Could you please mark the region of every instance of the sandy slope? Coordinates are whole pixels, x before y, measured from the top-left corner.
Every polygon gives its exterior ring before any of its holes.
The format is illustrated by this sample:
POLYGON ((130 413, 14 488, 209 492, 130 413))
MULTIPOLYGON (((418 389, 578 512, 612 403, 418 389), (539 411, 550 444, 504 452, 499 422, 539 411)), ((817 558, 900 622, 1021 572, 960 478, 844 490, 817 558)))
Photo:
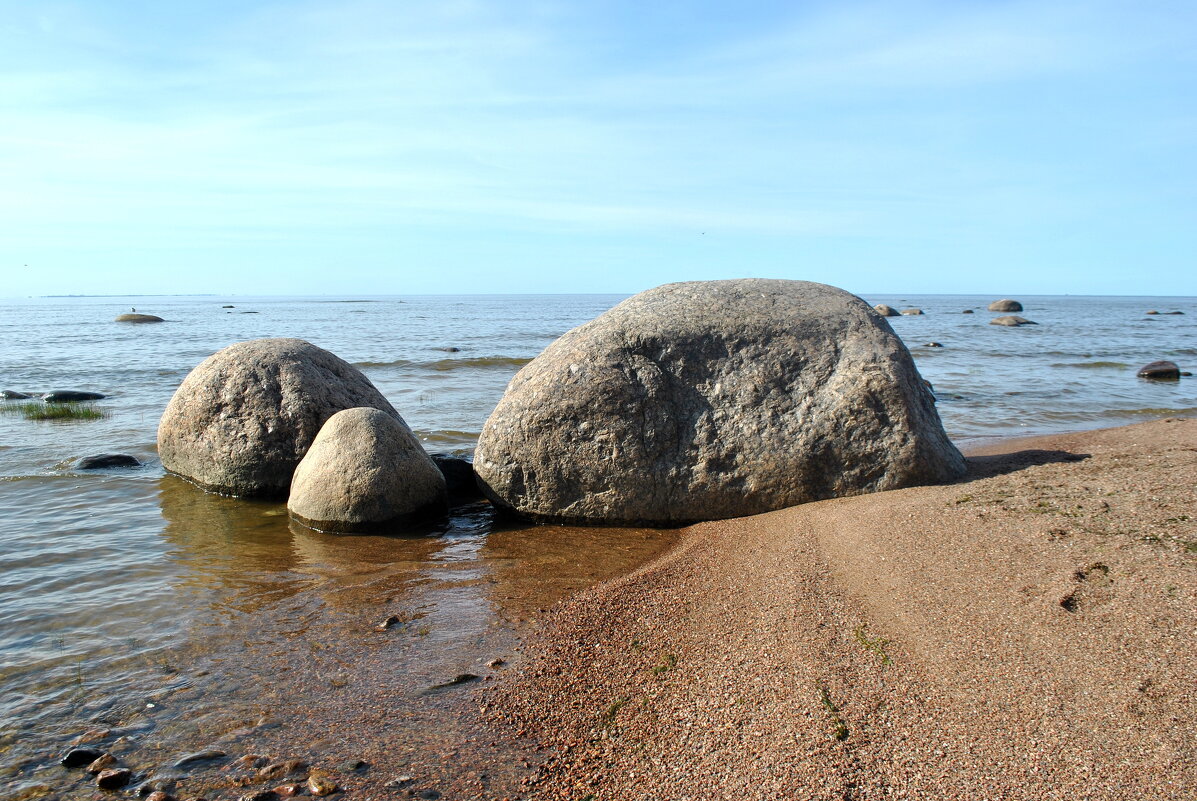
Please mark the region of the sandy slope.
POLYGON ((632 576, 590 590, 558 608, 520 666, 479 698, 495 732, 506 737, 521 731, 549 757, 525 792, 530 798, 595 799, 1197 799, 1197 421, 1168 421, 1004 444, 1001 455, 973 456, 971 476, 961 483, 816 503, 756 517, 693 526, 671 554, 632 576))

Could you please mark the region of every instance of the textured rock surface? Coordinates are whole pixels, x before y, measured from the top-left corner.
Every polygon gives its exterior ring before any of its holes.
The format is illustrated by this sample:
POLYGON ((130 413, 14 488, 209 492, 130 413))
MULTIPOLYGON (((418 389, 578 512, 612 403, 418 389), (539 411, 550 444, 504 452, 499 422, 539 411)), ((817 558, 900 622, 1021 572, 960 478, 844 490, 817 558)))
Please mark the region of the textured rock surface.
POLYGON ((860 299, 834 287, 799 281, 747 279, 666 285, 635 296, 591 322, 565 334, 517 374, 482 432, 473 465, 484 490, 495 502, 536 520, 667 524, 753 514, 818 499, 953 479, 963 473, 964 461, 944 433, 932 399, 907 350, 889 326, 860 299))
POLYGON ((886 304, 878 304, 873 307, 876 312, 882 316, 887 317, 898 316, 899 312, 892 307, 886 304))
POLYGON ((1009 299, 1003 299, 992 302, 988 307, 988 311, 999 312, 1016 312, 1023 311, 1023 307, 1021 303, 1015 300, 1009 299))
POLYGON ((1020 316, 1014 315, 1008 315, 991 319, 989 324, 1011 327, 1015 327, 1025 325, 1036 325, 1036 323, 1020 316))
POLYGON ((159 454, 164 468, 211 490, 238 496, 286 497, 293 472, 326 420, 340 410, 365 406, 379 409, 405 425, 401 417, 361 372, 333 354, 301 339, 271 338, 237 343, 207 358, 185 378, 165 410, 158 429, 159 454))
POLYGON ((412 521, 445 513, 447 509, 445 478, 407 426, 384 412, 371 408, 355 408, 339 412, 326 422, 295 471, 288 503, 290 515, 305 524, 321 530, 345 532, 372 530, 384 525, 412 521))
POLYGON ((1178 380, 1181 375, 1179 367, 1176 363, 1166 360, 1160 360, 1148 364, 1139 369, 1137 372, 1138 377, 1160 380, 1178 380))

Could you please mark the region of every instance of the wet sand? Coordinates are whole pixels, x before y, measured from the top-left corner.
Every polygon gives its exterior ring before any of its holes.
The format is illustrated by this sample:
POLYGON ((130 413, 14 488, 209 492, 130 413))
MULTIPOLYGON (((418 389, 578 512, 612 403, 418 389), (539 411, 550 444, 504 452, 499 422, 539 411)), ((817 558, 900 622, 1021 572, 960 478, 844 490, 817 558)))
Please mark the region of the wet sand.
POLYGON ((557 799, 1036 799, 1192 799, 1197 783, 1197 420, 1164 420, 1114 429, 1006 442, 970 454, 971 474, 960 483, 821 502, 754 517, 692 526, 668 555, 630 575, 585 591, 555 607, 524 649, 525 659, 472 697, 496 737, 522 749, 537 770, 518 792, 523 797, 557 799))

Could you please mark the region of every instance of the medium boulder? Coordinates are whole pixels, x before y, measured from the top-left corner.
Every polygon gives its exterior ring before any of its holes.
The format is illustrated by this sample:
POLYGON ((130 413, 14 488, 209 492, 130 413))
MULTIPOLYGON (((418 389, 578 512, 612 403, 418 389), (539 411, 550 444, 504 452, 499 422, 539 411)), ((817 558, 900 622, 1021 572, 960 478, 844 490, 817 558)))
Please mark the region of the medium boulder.
POLYGON ((917 316, 925 314, 920 308, 909 308, 901 310, 900 314, 904 316, 917 316))
POLYGON ((82 458, 76 463, 75 468, 81 470, 90 470, 129 467, 141 467, 141 462, 133 456, 125 454, 100 454, 82 458))
POLYGON ((72 402, 80 402, 104 399, 106 395, 96 392, 68 390, 58 390, 47 393, 42 396, 44 401, 53 403, 72 402))
POLYGON ((124 313, 115 318, 115 322, 138 323, 156 323, 165 322, 165 320, 159 316, 139 313, 124 313))
POLYGON ((238 343, 222 350, 202 362, 186 377, 167 406, 158 428, 159 454, 164 468, 210 490, 238 496, 286 497, 293 472, 327 419, 337 412, 361 406, 379 409, 406 427, 400 415, 360 371, 333 354, 301 339, 269 338, 238 343))
POLYGON ((1036 325, 1038 324, 1020 316, 1014 315, 1005 316, 994 318, 989 321, 991 325, 996 325, 1014 327, 1025 325, 1036 325))
POLYGON ((884 317, 889 317, 898 316, 899 312, 892 307, 886 304, 878 304, 873 307, 877 313, 884 317))
POLYGON ((5 389, 0 394, 5 399, 33 399, 31 395, 17 391, 9 390, 5 389))
POLYGON ((1139 369, 1136 375, 1139 377, 1156 380, 1178 380, 1181 375, 1178 365, 1173 362, 1165 360, 1160 360, 1148 364, 1139 369))
POLYGON ((945 434, 931 398, 906 348, 887 323, 858 298, 835 287, 800 281, 748 279, 670 284, 634 296, 589 323, 566 333, 515 376, 484 428, 473 461, 481 488, 496 503, 532 520, 665 525, 754 514, 817 499, 951 480, 965 472, 964 460, 945 434))
POLYGON ((371 408, 354 408, 335 413, 324 425, 295 471, 288 504, 291 516, 308 526, 321 530, 343 532, 366 531, 392 524, 406 522, 443 514, 447 511, 445 478, 407 426, 384 412, 371 408))
POLYGON ((1016 312, 1023 311, 1023 307, 1021 303, 1015 300, 1007 299, 1003 299, 992 302, 988 307, 988 310, 994 312, 1016 312))

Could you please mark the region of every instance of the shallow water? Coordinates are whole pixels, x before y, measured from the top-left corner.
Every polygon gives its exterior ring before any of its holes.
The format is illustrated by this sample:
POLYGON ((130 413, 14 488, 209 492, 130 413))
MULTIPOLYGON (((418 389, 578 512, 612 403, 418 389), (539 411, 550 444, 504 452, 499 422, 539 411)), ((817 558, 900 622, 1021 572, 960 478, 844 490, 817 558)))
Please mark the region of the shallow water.
MULTIPOLYGON (((519 773, 456 719, 457 690, 428 688, 464 673, 493 675, 488 660, 517 658, 518 632, 563 594, 635 567, 670 545, 670 531, 497 527, 485 504, 460 509, 443 530, 421 537, 336 537, 290 524, 283 506, 211 496, 160 470, 154 448, 157 420, 179 381, 202 359, 231 342, 262 336, 301 336, 358 365, 401 412, 430 450, 466 454, 511 375, 557 336, 618 302, 615 296, 528 297, 27 299, 0 304, 0 384, 15 390, 87 389, 104 392, 105 420, 38 422, 0 413, 0 642, 0 797, 92 797, 79 775, 56 766, 53 759, 72 738, 89 731, 144 775, 191 751, 214 747, 236 756, 252 748, 312 759, 362 758, 380 770, 411 773, 431 787, 462 775, 496 789, 519 773), (146 461, 139 469, 81 472, 71 467, 78 457, 116 450, 146 461), (131 306, 167 318, 164 324, 132 325, 108 322, 131 306), (383 632, 374 626, 392 614, 400 621, 383 632)), ((1020 298, 1035 325, 1014 329, 988 325, 987 297, 869 296, 869 302, 922 307, 925 316, 890 318, 936 391, 945 427, 958 440, 1114 425, 1197 410, 1197 382, 1143 382, 1133 374, 1145 362, 1168 357, 1190 370, 1197 362, 1197 300, 1190 298, 1020 298), (1148 309, 1186 314, 1145 316, 1148 309)), ((193 786, 215 788, 207 797, 238 797, 225 761, 193 769, 193 786)))

